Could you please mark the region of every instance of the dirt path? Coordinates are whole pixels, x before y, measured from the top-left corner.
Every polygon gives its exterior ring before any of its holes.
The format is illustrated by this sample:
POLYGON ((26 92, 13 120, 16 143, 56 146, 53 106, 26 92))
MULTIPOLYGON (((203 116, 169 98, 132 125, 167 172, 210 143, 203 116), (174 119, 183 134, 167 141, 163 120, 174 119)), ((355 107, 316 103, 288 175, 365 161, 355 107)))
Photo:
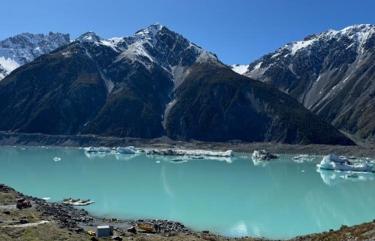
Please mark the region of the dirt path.
POLYGON ((13 205, 0 205, 0 210, 7 211, 8 210, 12 210, 16 209, 16 205, 15 204, 13 205))

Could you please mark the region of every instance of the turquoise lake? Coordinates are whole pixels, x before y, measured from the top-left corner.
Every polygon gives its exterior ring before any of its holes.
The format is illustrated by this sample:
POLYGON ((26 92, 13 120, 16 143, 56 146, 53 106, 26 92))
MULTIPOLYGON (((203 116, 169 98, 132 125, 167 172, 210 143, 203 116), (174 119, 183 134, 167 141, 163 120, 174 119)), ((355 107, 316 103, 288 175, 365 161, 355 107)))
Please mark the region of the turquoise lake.
POLYGON ((49 197, 51 201, 60 201, 67 197, 91 199, 96 203, 86 208, 94 215, 107 216, 128 219, 149 218, 179 221, 195 230, 207 230, 227 236, 251 236, 284 239, 299 235, 336 229, 343 225, 353 225, 375 219, 375 182, 372 174, 351 178, 339 173, 329 172, 321 173, 317 172, 316 165, 322 157, 317 157, 312 161, 301 163, 293 162, 292 156, 284 155, 266 165, 254 165, 249 155, 239 154, 229 160, 192 160, 176 163, 173 157, 152 157, 144 155, 117 155, 89 156, 82 149, 72 148, 0 147, 0 182, 11 186, 21 192, 42 198, 49 197))

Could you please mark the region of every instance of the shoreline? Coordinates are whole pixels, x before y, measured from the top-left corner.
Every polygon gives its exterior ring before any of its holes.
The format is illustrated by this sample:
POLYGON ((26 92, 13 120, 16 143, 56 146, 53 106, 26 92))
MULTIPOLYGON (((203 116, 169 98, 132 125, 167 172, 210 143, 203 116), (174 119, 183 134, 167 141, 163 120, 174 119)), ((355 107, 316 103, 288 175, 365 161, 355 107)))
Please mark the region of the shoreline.
POLYGON ((0 132, 0 146, 51 146, 62 147, 103 146, 107 147, 128 146, 133 146, 143 148, 147 147, 158 148, 176 148, 214 150, 218 150, 223 151, 230 150, 241 153, 251 153, 255 150, 266 149, 272 153, 285 154, 300 154, 323 155, 334 153, 340 155, 351 155, 359 157, 370 157, 375 158, 375 144, 365 144, 353 146, 327 145, 310 144, 309 145, 271 143, 248 143, 239 141, 221 142, 185 141, 176 141, 165 137, 152 139, 107 137, 90 135, 76 135, 72 136, 66 135, 54 135, 34 134, 18 133, 0 132))
MULTIPOLYGON (((180 241, 202 241, 206 240, 215 241, 277 241, 264 238, 240 237, 234 238, 221 236, 207 231, 194 231, 186 227, 182 223, 165 220, 155 220, 151 219, 137 220, 124 220, 109 218, 95 217, 85 210, 76 208, 68 205, 54 202, 48 202, 40 198, 25 195, 4 184, 0 184, 0 231, 0 239, 5 241, 10 240, 20 240, 23 236, 16 236, 28 234, 28 232, 22 233, 22 230, 32 229, 31 233, 40 229, 44 232, 37 232, 39 240, 55 240, 54 238, 58 237, 62 240, 76 241, 79 240, 109 240, 94 238, 88 234, 88 231, 94 231, 97 225, 112 225, 114 228, 114 240, 159 241, 163 240, 180 241), (24 198, 32 202, 32 207, 19 210, 15 208, 14 204, 18 198, 24 198), (150 233, 139 228, 139 224, 150 224, 156 229, 150 233), (4 226, 7 222, 2 219, 11 218, 13 225, 4 226), (33 217, 34 223, 30 220, 25 220, 27 215, 33 217), (50 228, 54 233, 47 233, 43 231, 50 228), (41 220, 34 220, 37 216, 41 220), (61 239, 62 235, 67 238, 61 239), (14 209, 9 207, 14 205, 14 209), (17 221, 20 216, 21 220, 17 221)), ((375 219, 374 221, 350 227, 343 225, 339 230, 332 230, 325 232, 300 236, 287 240, 289 241, 310 241, 327 240, 332 241, 367 240, 375 240, 375 219)))
MULTIPOLYGON (((2 228, 1 213, 7 213, 3 210, 12 210, 9 206, 15 206, 15 204, 11 205, 3 205, 1 195, 5 193, 14 195, 14 200, 24 198, 32 203, 32 208, 41 214, 42 221, 35 222, 36 225, 30 225, 30 227, 35 227, 44 224, 56 223, 58 227, 64 230, 89 237, 88 231, 95 231, 95 227, 101 225, 109 225, 113 226, 115 236, 120 240, 126 238, 140 240, 160 240, 165 240, 171 238, 172 241, 176 237, 180 240, 205 240, 223 240, 260 241, 270 241, 262 238, 240 237, 234 238, 221 236, 207 231, 195 231, 176 221, 151 219, 144 219, 128 220, 105 217, 100 217, 92 215, 86 210, 76 207, 58 202, 49 202, 41 198, 26 195, 4 184, 0 184, 0 231, 2 228), (143 224, 150 225, 155 230, 151 231, 142 230, 139 226, 143 224), (152 239, 145 239, 147 237, 152 239)), ((31 224, 27 221, 21 221, 14 224, 14 228, 19 228, 23 225, 18 223, 31 224)), ((5 227, 10 229, 11 225, 5 227)))

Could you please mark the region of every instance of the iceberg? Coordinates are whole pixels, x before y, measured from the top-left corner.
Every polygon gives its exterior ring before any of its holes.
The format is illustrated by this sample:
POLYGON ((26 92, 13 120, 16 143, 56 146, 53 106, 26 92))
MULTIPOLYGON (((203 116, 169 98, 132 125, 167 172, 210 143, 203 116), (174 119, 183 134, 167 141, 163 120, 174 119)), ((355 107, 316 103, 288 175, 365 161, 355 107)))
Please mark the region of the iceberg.
POLYGON ((133 146, 128 146, 126 147, 117 147, 115 150, 117 154, 136 154, 140 153, 139 149, 138 149, 133 146))
POLYGON ((232 150, 222 151, 216 151, 202 150, 184 149, 171 148, 167 149, 149 149, 145 150, 146 154, 149 155, 154 155, 175 156, 185 156, 206 158, 207 157, 231 157, 233 156, 233 152, 232 150))
POLYGON ((109 153, 113 150, 111 148, 107 147, 86 147, 84 148, 85 152, 90 153, 109 153))
POLYGON ((254 150, 254 152, 252 154, 252 158, 253 162, 254 160, 258 162, 261 161, 267 161, 272 159, 276 159, 277 157, 277 156, 271 153, 266 150, 254 150))
POLYGON ((184 163, 191 160, 210 160, 221 161, 229 163, 233 163, 232 162, 233 151, 230 150, 226 151, 214 151, 200 150, 196 150, 190 149, 192 150, 184 149, 171 148, 169 149, 145 149, 145 154, 151 156, 156 159, 174 163, 184 163), (177 161, 172 160, 178 160, 177 161))
POLYGON ((367 161, 361 161, 359 160, 355 162, 353 161, 348 161, 350 160, 343 156, 338 156, 334 154, 329 154, 331 155, 324 156, 322 160, 319 164, 317 164, 318 169, 349 172, 374 172, 374 165, 371 163, 367 161))
POLYGON ((147 155, 153 156, 176 157, 181 157, 177 159, 184 159, 188 160, 195 159, 207 159, 223 161, 230 163, 232 162, 231 158, 233 155, 233 150, 221 151, 198 150, 188 149, 169 148, 159 149, 145 149, 137 148, 133 146, 128 146, 126 147, 118 147, 114 148, 102 147, 88 147, 84 148, 85 155, 89 158, 94 158, 98 157, 102 158, 111 155, 115 155, 116 159, 126 160, 132 157, 136 156, 141 153, 145 153, 147 155))

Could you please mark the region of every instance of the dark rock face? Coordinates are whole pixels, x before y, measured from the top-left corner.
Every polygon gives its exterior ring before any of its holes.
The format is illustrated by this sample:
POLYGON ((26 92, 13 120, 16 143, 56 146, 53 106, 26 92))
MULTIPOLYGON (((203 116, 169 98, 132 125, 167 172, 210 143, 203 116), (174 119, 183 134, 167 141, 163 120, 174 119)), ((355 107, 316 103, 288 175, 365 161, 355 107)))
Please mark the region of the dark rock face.
POLYGON ((204 50, 176 33, 160 25, 152 25, 130 37, 105 40, 91 32, 84 34, 74 42, 17 69, 0 83, 0 117, 0 130, 7 130, 31 133, 60 134, 94 134, 110 136, 152 138, 167 135, 177 139, 192 139, 222 141, 233 139, 239 139, 249 141, 274 141, 294 143, 351 144, 350 140, 341 135, 336 129, 320 120, 288 96, 269 86, 236 74, 218 60, 214 54, 204 50))
POLYGON ((226 68, 210 65, 200 64, 194 66, 185 81, 176 91, 176 99, 170 111, 166 124, 167 135, 177 139, 195 139, 207 141, 222 141, 234 139, 239 139, 247 141, 272 141, 288 143, 315 143, 326 144, 331 143, 344 144, 351 144, 351 142, 330 125, 321 120, 307 110, 294 99, 272 87, 237 74, 226 68))
POLYGON ((62 133, 73 134, 78 132, 89 118, 95 115, 99 108, 104 103, 106 96, 106 89, 99 73, 89 58, 82 53, 82 49, 77 48, 78 53, 75 58, 61 59, 58 53, 43 56, 32 63, 16 70, 7 78, 0 82, 0 114, 4 117, 0 122, 0 128, 15 130, 22 132, 43 133, 57 134, 62 133))
POLYGON ((297 99, 306 107, 324 119, 340 129, 361 138, 375 138, 375 123, 373 119, 375 115, 375 64, 375 33, 375 25, 357 25, 338 31, 331 30, 317 35, 310 36, 301 41, 288 44, 274 52, 265 56, 251 64, 245 75, 273 85, 297 99))

